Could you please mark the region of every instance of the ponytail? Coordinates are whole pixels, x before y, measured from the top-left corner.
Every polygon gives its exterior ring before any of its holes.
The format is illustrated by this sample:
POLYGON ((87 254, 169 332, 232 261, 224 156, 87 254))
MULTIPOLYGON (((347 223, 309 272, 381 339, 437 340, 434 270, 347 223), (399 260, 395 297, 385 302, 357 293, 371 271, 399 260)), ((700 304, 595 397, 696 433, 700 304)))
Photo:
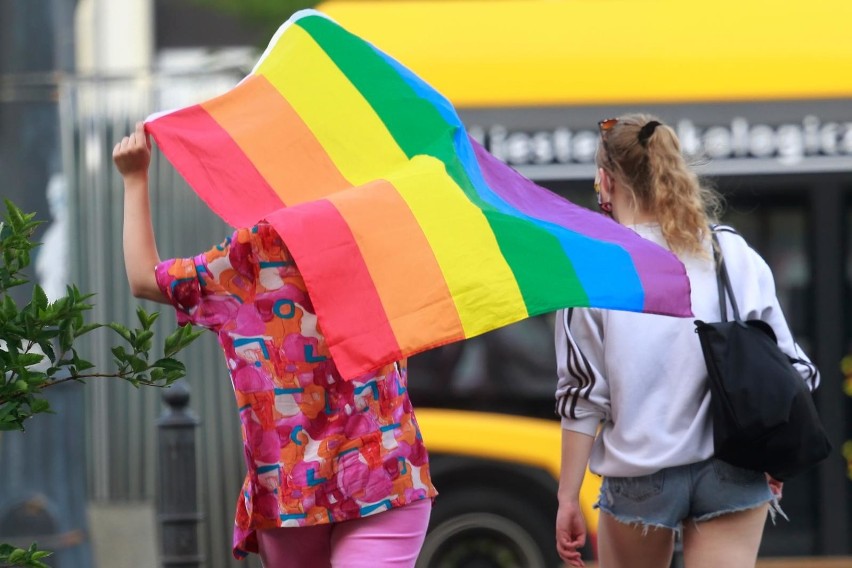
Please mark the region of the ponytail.
POLYGON ((620 117, 613 128, 604 134, 598 155, 598 163, 631 191, 637 207, 656 216, 664 238, 673 252, 705 255, 704 240, 708 233, 711 221, 715 221, 721 209, 721 196, 710 188, 704 187, 684 159, 676 134, 670 127, 647 115, 633 114, 620 117))

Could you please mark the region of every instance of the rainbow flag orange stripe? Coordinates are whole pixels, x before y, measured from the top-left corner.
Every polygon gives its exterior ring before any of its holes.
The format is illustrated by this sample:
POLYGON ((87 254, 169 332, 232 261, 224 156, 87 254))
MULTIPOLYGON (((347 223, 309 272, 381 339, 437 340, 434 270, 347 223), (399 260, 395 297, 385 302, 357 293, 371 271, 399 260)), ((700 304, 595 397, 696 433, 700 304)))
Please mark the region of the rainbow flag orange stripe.
POLYGON ((450 102, 393 59, 318 12, 300 11, 281 27, 251 74, 232 90, 203 104, 149 117, 146 126, 165 155, 215 212, 233 226, 248 226, 267 218, 284 238, 305 278, 330 350, 344 378, 353 378, 387 362, 563 307, 586 306, 683 316, 690 315, 689 283, 683 266, 673 255, 598 214, 581 208, 534 184, 492 156, 468 136, 450 102))

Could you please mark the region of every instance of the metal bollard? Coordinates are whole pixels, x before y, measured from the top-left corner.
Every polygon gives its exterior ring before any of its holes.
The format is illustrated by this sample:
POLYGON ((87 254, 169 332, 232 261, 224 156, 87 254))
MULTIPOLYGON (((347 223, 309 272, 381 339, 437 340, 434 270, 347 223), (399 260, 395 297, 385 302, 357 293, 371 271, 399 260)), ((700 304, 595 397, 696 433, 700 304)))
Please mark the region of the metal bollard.
POLYGON ((168 407, 157 422, 159 467, 158 486, 158 517, 160 529, 160 564, 162 568, 199 568, 203 561, 199 548, 198 525, 204 516, 199 512, 197 501, 195 431, 200 422, 188 408, 189 390, 183 383, 177 383, 163 393, 163 399, 168 407))

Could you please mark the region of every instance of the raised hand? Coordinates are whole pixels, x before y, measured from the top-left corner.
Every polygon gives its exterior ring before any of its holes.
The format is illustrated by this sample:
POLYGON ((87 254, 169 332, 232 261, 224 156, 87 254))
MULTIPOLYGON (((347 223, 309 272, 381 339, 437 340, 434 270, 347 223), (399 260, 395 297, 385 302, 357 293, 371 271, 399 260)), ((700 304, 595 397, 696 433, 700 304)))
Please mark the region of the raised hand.
POLYGON ((146 175, 151 159, 151 145, 149 135, 145 132, 143 122, 137 122, 135 131, 118 142, 113 151, 113 160, 120 174, 126 178, 141 175, 146 175))

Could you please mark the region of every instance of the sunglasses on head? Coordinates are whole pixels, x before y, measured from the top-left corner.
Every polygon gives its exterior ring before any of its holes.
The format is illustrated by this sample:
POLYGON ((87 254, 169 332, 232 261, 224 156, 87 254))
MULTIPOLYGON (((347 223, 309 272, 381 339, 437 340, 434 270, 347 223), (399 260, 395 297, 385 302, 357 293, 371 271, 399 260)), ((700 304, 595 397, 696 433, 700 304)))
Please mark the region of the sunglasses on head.
POLYGON ((613 128, 618 122, 619 118, 608 118, 598 122, 599 131, 602 136, 608 132, 613 129, 613 128))
MULTIPOLYGON (((650 137, 661 123, 655 120, 651 120, 644 125, 639 131, 637 135, 637 139, 642 146, 646 146, 650 137)), ((619 121, 619 118, 608 118, 598 122, 599 131, 602 138, 604 138, 606 133, 612 130, 619 121)))

